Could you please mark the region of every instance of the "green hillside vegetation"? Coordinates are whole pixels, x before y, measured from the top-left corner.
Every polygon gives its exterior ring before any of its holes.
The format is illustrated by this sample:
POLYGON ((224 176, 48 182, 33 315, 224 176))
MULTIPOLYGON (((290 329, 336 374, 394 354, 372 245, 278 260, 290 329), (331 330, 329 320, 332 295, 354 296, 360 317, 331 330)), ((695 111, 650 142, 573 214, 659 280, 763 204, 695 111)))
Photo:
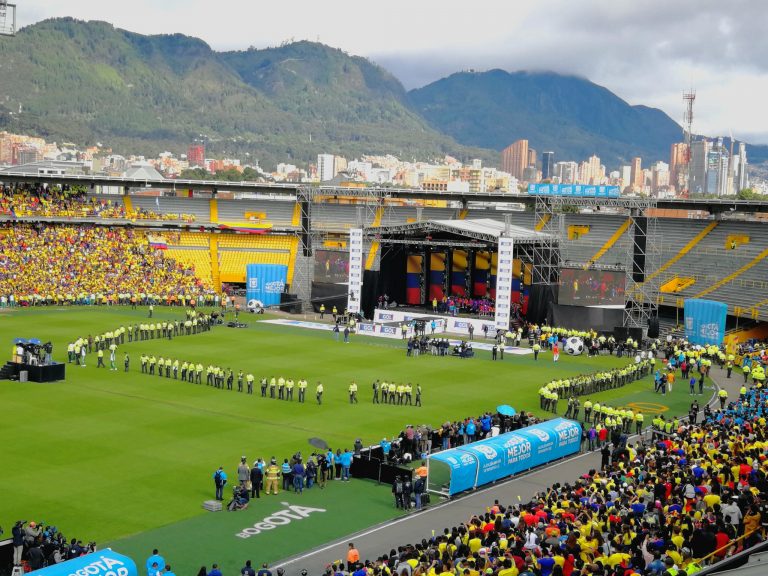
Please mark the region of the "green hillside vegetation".
POLYGON ((584 160, 595 152, 608 167, 627 163, 635 156, 642 156, 645 162, 660 160, 668 161, 670 144, 683 138, 681 128, 662 111, 642 106, 631 106, 606 89, 581 78, 550 73, 506 72, 500 69, 481 73, 457 73, 410 93, 410 99, 416 109, 436 128, 469 145, 482 145, 500 150, 516 140, 526 138, 537 151, 553 150, 557 160, 584 160))
POLYGON ((0 41, 0 129, 41 135, 49 139, 91 144, 100 142, 122 152, 153 154, 166 149, 182 152, 195 137, 206 137, 209 152, 243 157, 247 152, 267 168, 280 161, 311 162, 322 151, 354 157, 363 153, 392 153, 404 158, 433 158, 449 153, 462 157, 494 157, 488 151, 471 150, 436 132, 405 105, 405 91, 394 77, 366 60, 318 44, 303 42, 273 49, 218 54, 201 40, 178 34, 146 36, 117 29, 105 22, 83 22, 67 18, 48 20, 22 29, 17 36, 0 41))

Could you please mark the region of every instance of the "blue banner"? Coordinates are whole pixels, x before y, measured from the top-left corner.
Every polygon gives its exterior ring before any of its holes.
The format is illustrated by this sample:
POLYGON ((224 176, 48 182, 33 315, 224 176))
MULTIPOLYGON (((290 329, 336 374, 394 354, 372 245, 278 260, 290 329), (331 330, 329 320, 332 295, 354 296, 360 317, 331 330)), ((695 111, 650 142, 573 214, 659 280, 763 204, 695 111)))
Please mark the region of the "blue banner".
POLYGON ((131 559, 107 548, 93 553, 31 572, 37 576, 68 576, 77 575, 100 576, 138 576, 137 567, 131 559))
POLYGON ((445 468, 449 471, 448 491, 450 495, 466 491, 578 452, 581 440, 581 425, 577 422, 559 418, 456 448, 436 453, 429 457, 430 471, 430 479, 434 470, 437 476, 445 476, 445 468))
POLYGON ((251 300, 258 300, 265 306, 272 306, 280 304, 280 296, 284 291, 287 278, 287 266, 283 265, 261 264, 248 264, 246 268, 246 299, 250 306, 251 300))
POLYGON ((685 334, 688 341, 693 344, 704 345, 721 345, 724 339, 727 313, 727 304, 715 301, 700 299, 690 299, 684 301, 685 334))
POLYGON ((574 184, 552 184, 542 183, 540 184, 528 184, 528 194, 533 195, 541 195, 570 196, 590 198, 616 198, 620 197, 620 186, 601 186, 574 184))

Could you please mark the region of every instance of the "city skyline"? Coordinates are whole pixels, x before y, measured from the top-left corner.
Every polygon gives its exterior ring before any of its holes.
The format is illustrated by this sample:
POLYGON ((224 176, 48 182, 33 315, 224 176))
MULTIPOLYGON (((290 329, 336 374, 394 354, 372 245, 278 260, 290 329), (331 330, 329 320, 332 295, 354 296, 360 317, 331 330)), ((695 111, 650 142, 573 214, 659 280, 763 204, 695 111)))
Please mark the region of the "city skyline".
POLYGON ((606 87, 631 103, 659 107, 679 123, 682 119, 682 91, 694 86, 698 93, 693 131, 713 137, 733 132, 734 138, 756 144, 768 143, 768 119, 763 115, 760 95, 768 89, 768 43, 759 32, 763 5, 757 0, 738 0, 725 4, 708 0, 684 0, 674 3, 651 0, 642 4, 591 0, 574 4, 563 0, 545 0, 531 5, 476 3, 472 12, 477 18, 455 18, 458 11, 467 9, 458 3, 426 1, 414 4, 396 0, 366 19, 356 6, 342 0, 333 11, 314 3, 298 0, 292 13, 302 14, 302 18, 287 18, 284 4, 270 1, 249 3, 239 0, 224 0, 214 7, 198 0, 155 2, 136 0, 127 11, 122 5, 84 0, 56 4, 39 0, 27 0, 19 6, 18 19, 22 26, 50 17, 63 16, 102 20, 139 33, 180 33, 200 37, 219 50, 274 46, 286 41, 304 39, 321 42, 369 58, 391 71, 409 88, 420 86, 462 69, 548 70, 581 76, 606 87), (491 14, 505 26, 487 28, 482 14, 491 14), (254 26, 254 22, 268 22, 270 26, 254 26))

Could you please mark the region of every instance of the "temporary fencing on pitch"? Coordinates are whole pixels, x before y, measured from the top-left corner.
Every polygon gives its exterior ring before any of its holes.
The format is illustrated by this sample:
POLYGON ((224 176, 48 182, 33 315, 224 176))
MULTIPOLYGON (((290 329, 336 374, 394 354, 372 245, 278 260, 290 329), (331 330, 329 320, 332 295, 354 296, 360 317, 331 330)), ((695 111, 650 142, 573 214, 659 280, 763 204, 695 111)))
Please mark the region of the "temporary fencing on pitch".
POLYGON ((487 484, 576 453, 580 450, 582 429, 579 422, 558 418, 483 440, 430 455, 427 490, 445 496, 451 496, 487 484))

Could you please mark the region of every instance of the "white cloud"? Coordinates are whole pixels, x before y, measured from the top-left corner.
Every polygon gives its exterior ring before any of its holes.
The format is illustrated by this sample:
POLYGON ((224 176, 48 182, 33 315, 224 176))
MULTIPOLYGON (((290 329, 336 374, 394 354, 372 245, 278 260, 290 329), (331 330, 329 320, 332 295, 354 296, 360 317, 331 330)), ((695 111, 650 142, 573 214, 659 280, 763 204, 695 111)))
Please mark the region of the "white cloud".
POLYGON ((762 114, 762 100, 768 86, 768 35, 764 35, 764 0, 642 0, 539 0, 532 2, 398 0, 375 4, 345 0, 330 2, 255 0, 221 0, 215 2, 196 0, 135 0, 127 4, 108 0, 70 0, 66 2, 26 0, 18 3, 18 18, 22 25, 55 15, 107 21, 121 28, 148 34, 180 32, 201 38, 219 50, 272 46, 291 39, 317 40, 355 54, 367 56, 386 66, 409 87, 422 85, 454 71, 467 68, 546 69, 584 76, 605 86, 632 103, 659 106, 678 122, 682 116, 681 92, 693 86, 697 91, 695 130, 702 133, 724 134, 731 128, 736 136, 751 134, 754 141, 768 142, 768 116, 762 114))

